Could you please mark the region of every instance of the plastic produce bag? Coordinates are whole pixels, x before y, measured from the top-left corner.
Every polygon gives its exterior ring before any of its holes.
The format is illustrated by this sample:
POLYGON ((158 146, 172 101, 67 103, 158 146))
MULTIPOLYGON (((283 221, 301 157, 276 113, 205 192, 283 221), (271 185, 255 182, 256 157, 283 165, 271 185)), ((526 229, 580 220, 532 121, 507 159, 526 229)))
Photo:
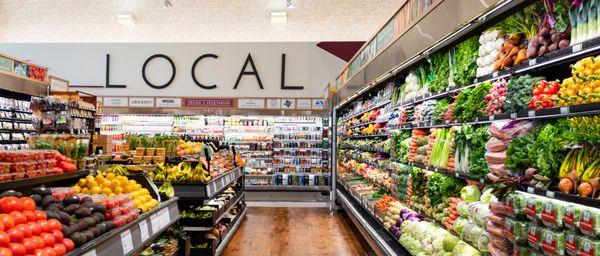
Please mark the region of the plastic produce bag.
POLYGON ((580 242, 579 251, 579 255, 583 255, 588 256, 586 255, 596 256, 600 254, 600 241, 592 239, 588 237, 581 237, 580 242))
POLYGON ((460 236, 462 236, 463 230, 464 225, 468 223, 468 219, 464 217, 458 217, 454 222, 453 226, 453 230, 460 236))
POLYGON ((496 214, 492 212, 486 216, 488 221, 495 225, 495 226, 503 228, 505 227, 505 217, 501 215, 496 214))
POLYGON ((481 194, 481 192, 477 186, 473 185, 469 185, 462 188, 460 192, 461 196, 461 197, 466 203, 470 203, 474 202, 479 201, 481 194))
POLYGON ((536 197, 532 196, 528 198, 527 197, 527 202, 525 211, 526 215, 527 218, 535 222, 537 222, 540 218, 541 220, 541 213, 543 209, 543 206, 545 202, 543 199, 536 197))
POLYGON ((554 228, 559 228, 563 226, 564 207, 564 203, 557 201, 549 200, 544 203, 543 208, 541 215, 542 223, 546 226, 554 228))
POLYGON ((467 216, 468 214, 468 204, 463 201, 462 201, 457 204, 457 209, 459 213, 460 216, 467 216))
POLYGON ((564 232, 551 230, 552 229, 543 229, 541 233, 540 246, 543 252, 550 255, 554 255, 563 256, 565 251, 565 237, 564 232))
POLYGON ((507 218, 505 223, 506 235, 508 239, 518 244, 523 244, 527 243, 527 239, 528 231, 529 227, 527 222, 518 221, 511 219, 507 218))
POLYGON ((542 231, 540 227, 534 225, 530 225, 528 228, 527 235, 527 241, 529 246, 537 250, 539 249, 540 245, 540 241, 541 231, 542 231))
POLYGON ((599 234, 600 234, 600 214, 597 209, 588 208, 584 208, 581 213, 581 217, 579 223, 579 228, 582 233, 588 236, 595 236, 599 234))
POLYGON ((512 209, 515 215, 515 216, 522 217, 520 216, 525 216, 525 210, 527 203, 527 199, 523 194, 517 193, 511 197, 511 203, 512 209))
POLYGON ((573 256, 577 255, 577 254, 579 247, 580 240, 581 238, 576 233, 572 232, 566 232, 565 237, 565 254, 568 255, 573 256))
POLYGON ((503 164, 507 157, 506 150, 505 151, 495 152, 486 152, 484 156, 485 156, 486 162, 489 164, 503 164))
POLYGON ((480 237, 476 240, 476 245, 474 246, 478 247, 476 248, 483 252, 488 252, 488 244, 490 243, 490 239, 487 232, 483 232, 480 237))
POLYGON ((510 142, 509 140, 501 140, 495 137, 491 137, 485 145, 485 147, 486 151, 491 152, 499 152, 503 151, 507 149, 510 142))
POLYGON ((564 227, 575 230, 579 225, 579 221, 581 217, 581 212, 580 207, 573 205, 570 204, 565 207, 565 212, 563 218, 563 223, 564 227))
POLYGON ((490 124, 488 131, 492 136, 502 140, 508 140, 514 138, 520 137, 530 132, 530 131, 534 126, 532 122, 524 121, 519 121, 511 120, 509 121, 495 121, 490 124))
POLYGON ((493 246, 499 250, 496 250, 502 252, 502 254, 504 254, 508 255, 511 250, 513 246, 513 244, 503 236, 497 236, 493 234, 489 233, 488 236, 489 236, 490 244, 493 245, 493 246))
POLYGON ((510 209, 506 209, 509 208, 503 203, 498 201, 494 201, 490 203, 490 211, 495 215, 499 217, 504 216, 509 216, 513 215, 511 208, 510 209), (506 210, 510 210, 510 212, 508 211, 506 210))

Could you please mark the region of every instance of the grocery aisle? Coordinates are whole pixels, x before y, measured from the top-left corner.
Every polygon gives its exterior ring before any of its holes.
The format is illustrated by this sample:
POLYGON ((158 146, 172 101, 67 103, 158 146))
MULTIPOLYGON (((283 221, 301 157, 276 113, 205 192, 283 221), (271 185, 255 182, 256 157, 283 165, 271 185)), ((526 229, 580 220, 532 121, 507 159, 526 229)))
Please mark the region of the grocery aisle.
POLYGON ((266 256, 273 255, 363 255, 367 253, 357 236, 351 228, 351 224, 340 214, 332 216, 326 208, 271 208, 253 207, 248 209, 248 214, 228 246, 223 255, 228 256, 244 255, 248 256, 257 255, 266 256))

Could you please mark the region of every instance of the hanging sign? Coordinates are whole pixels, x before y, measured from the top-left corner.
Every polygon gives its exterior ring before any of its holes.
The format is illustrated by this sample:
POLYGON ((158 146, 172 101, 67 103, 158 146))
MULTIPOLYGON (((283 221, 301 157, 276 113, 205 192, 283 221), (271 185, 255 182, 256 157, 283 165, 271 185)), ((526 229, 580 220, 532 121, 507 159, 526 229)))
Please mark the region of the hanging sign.
POLYGON ((128 98, 126 97, 104 97, 103 100, 103 106, 106 107, 127 107, 128 105, 128 98))
POLYGON ((54 76, 49 76, 50 88, 51 91, 54 92, 67 92, 69 88, 69 81, 64 79, 59 78, 54 76))
POLYGON ((9 73, 12 73, 13 71, 14 64, 13 60, 10 59, 3 56, 0 56, 0 69, 1 71, 5 71, 9 73))
POLYGON ((129 100, 129 107, 154 107, 154 98, 146 97, 130 97, 129 100))
POLYGON ((320 99, 313 99, 312 102, 312 109, 315 109, 320 110, 324 109, 324 100, 320 99))
POLYGON ((210 99, 190 98, 183 98, 183 107, 234 107, 234 100, 232 99, 210 99))
POLYGON ((241 109, 261 109, 265 108, 265 99, 238 99, 237 104, 238 108, 241 109))
POLYGON ((296 108, 299 109, 311 109, 312 105, 312 101, 309 99, 298 99, 296 108))
POLYGON ((270 109, 277 109, 281 108, 281 99, 267 99, 267 108, 270 109))
POLYGON ((295 99, 283 99, 281 103, 281 108, 286 109, 294 109, 296 107, 295 103, 295 99))
POLYGON ((181 99, 179 98, 156 98, 156 107, 170 107, 177 108, 181 107, 181 99))

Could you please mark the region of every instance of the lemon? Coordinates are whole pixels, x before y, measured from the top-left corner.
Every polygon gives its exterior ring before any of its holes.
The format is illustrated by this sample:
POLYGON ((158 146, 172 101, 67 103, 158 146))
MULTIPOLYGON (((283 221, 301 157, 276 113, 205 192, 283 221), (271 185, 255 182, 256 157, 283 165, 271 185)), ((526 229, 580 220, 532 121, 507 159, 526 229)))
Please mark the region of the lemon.
POLYGON ((116 187, 115 189, 114 187, 114 192, 117 194, 122 194, 123 192, 123 188, 121 187, 116 187))
POLYGON ((138 183, 134 180, 129 180, 129 184, 134 185, 136 185, 138 183))
POLYGON ((108 173, 106 177, 107 179, 111 180, 115 178, 115 174, 113 173, 108 173))
POLYGON ((142 187, 140 184, 135 184, 135 190, 139 190, 143 188, 142 187))
POLYGON ((117 195, 115 193, 111 193, 107 195, 110 197, 113 197, 117 195))
POLYGON ((109 187, 106 187, 102 188, 102 194, 106 194, 107 195, 112 193, 112 191, 109 187))
POLYGON ((90 193, 93 194, 100 194, 101 192, 101 188, 99 187, 94 187, 90 189, 90 193))
POLYGON ((111 181, 105 179, 105 180, 102 181, 101 186, 105 188, 110 188, 111 184, 111 181))
POLYGON ((87 187, 83 187, 81 190, 81 193, 86 194, 88 193, 89 189, 87 187))
POLYGON ((127 193, 129 193, 134 191, 134 189, 133 185, 126 185, 124 188, 124 192, 127 193))
POLYGON ((76 193, 80 193, 81 191, 81 187, 79 185, 75 185, 74 187, 73 185, 73 188, 75 192, 76 193))
POLYGON ((150 194, 148 189, 144 188, 143 188, 140 190, 143 195, 149 195, 150 194))
POLYGON ((95 181, 88 182, 87 187, 90 189, 97 187, 99 187, 97 182, 94 180, 95 181))
POLYGON ((85 187, 87 183, 87 180, 83 178, 81 178, 80 180, 79 178, 78 186, 81 187, 85 187))
POLYGON ((119 181, 115 179, 116 180, 112 180, 111 183, 111 188, 114 190, 116 190, 116 188, 121 187, 121 183, 119 181))

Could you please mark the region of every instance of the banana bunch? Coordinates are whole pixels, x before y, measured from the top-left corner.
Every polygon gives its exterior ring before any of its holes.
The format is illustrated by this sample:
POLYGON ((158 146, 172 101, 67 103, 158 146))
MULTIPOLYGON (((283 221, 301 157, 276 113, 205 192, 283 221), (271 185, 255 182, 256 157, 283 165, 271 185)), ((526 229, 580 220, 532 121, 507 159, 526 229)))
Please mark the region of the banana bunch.
POLYGON ((150 175, 153 181, 160 182, 164 181, 179 182, 198 182, 205 183, 211 180, 210 173, 203 168, 201 164, 197 164, 195 168, 192 168, 190 164, 186 162, 182 162, 178 164, 173 166, 166 166, 162 163, 156 164, 154 171, 150 175))
POLYGON ((202 164, 198 164, 194 169, 194 173, 193 181, 199 182, 206 183, 211 180, 212 177, 211 177, 210 173, 203 168, 202 164))
POLYGON ((120 165, 119 164, 115 164, 98 170, 98 174, 107 175, 105 174, 112 173, 118 176, 126 176, 130 174, 129 171, 120 165))
POLYGON ((166 195, 169 198, 173 197, 175 192, 174 188, 173 187, 169 181, 167 181, 163 183, 159 189, 158 188, 159 193, 166 195))
POLYGON ((137 172, 141 172, 145 170, 139 165, 125 165, 125 169, 127 169, 128 171, 137 172))

